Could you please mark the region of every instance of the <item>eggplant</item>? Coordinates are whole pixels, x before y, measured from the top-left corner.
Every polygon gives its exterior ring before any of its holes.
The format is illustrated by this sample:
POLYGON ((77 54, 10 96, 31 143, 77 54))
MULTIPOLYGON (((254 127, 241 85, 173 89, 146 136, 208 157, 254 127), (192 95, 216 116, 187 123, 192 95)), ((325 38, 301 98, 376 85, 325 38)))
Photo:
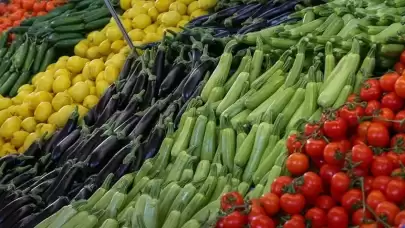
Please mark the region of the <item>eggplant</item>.
POLYGON ((191 66, 193 68, 197 65, 201 63, 201 59, 203 52, 203 44, 195 39, 192 35, 190 38, 190 39, 192 43, 191 50, 190 54, 191 54, 190 58, 192 63, 191 66))
POLYGON ((11 180, 11 183, 15 185, 17 188, 22 184, 23 184, 34 177, 38 172, 39 163, 37 163, 34 167, 27 171, 15 177, 11 180))
POLYGON ((47 191, 50 189, 52 190, 50 194, 48 195, 47 196, 45 201, 48 203, 51 202, 55 201, 58 197, 63 195, 67 193, 67 191, 71 186, 75 179, 82 171, 86 166, 87 165, 83 162, 79 162, 75 164, 74 164, 62 178, 55 182, 59 182, 55 188, 53 189, 49 188, 47 191))
POLYGON ((158 46, 158 49, 154 63, 153 69, 152 70, 152 74, 156 76, 155 82, 155 86, 153 88, 153 92, 152 96, 157 98, 158 94, 159 88, 164 79, 165 75, 164 76, 165 63, 166 53, 165 38, 163 38, 163 42, 158 46))
POLYGON ((91 168, 102 167, 106 164, 113 154, 117 152, 122 146, 122 142, 123 142, 120 138, 115 135, 110 135, 102 142, 96 147, 86 160, 87 163, 88 161, 88 166, 91 168))
POLYGON ((25 195, 23 196, 18 198, 5 205, 0 211, 0 224, 4 222, 8 217, 14 217, 10 215, 25 205, 32 203, 37 203, 41 201, 42 200, 39 196, 33 195, 25 195))
POLYGON ((41 197, 44 197, 45 190, 46 192, 52 184, 53 185, 56 181, 57 182, 56 178, 52 178, 42 182, 34 187, 33 186, 30 190, 30 193, 36 195, 41 195, 41 197))
POLYGON ((260 10, 261 7, 263 7, 263 5, 259 3, 252 3, 254 4, 249 4, 247 5, 243 8, 239 10, 230 17, 226 18, 224 21, 224 25, 227 27, 234 27, 241 24, 243 22, 254 14, 255 14, 256 11, 260 10))
POLYGON ((207 71, 211 70, 214 64, 212 61, 208 60, 209 61, 204 61, 191 72, 184 85, 184 87, 182 93, 183 100, 188 100, 198 85, 203 79, 207 71))
POLYGON ((73 159, 78 151, 80 151, 80 148, 88 141, 86 141, 88 138, 88 133, 82 131, 79 137, 62 155, 59 159, 58 161, 58 165, 61 165, 69 159, 73 159))
POLYGON ((145 94, 141 103, 141 105, 140 109, 143 110, 151 105, 151 103, 153 100, 155 92, 157 80, 157 78, 156 76, 151 74, 151 72, 147 72, 149 76, 145 94))
MULTIPOLYGON (((136 81, 135 85, 134 85, 130 94, 128 94, 127 99, 131 98, 134 94, 138 94, 139 93, 143 90, 145 89, 145 87, 147 80, 148 76, 145 69, 139 73, 139 74, 136 81)), ((124 103, 127 104, 128 101, 124 103)))
POLYGON ((56 145, 52 152, 52 159, 53 161, 57 161, 61 156, 71 145, 75 143, 80 136, 81 132, 81 130, 80 129, 76 129, 70 133, 56 145))
POLYGON ((209 15, 205 15, 195 18, 188 23, 187 26, 188 27, 195 27, 203 25, 209 18, 209 15))
POLYGON ((49 139, 44 148, 45 152, 46 153, 50 153, 53 151, 54 147, 58 145, 60 141, 61 141, 68 136, 71 132, 77 128, 78 121, 79 117, 79 114, 77 110, 76 111, 72 113, 68 120, 62 129, 56 133, 49 139))
POLYGON ((203 23, 203 25, 207 25, 213 22, 213 24, 217 24, 224 19, 231 16, 235 13, 247 5, 234 5, 236 6, 228 7, 210 15, 208 18, 208 20, 203 23))
POLYGON ((122 89, 121 92, 123 95, 123 99, 120 100, 119 105, 120 109, 122 109, 126 106, 128 102, 131 97, 131 94, 134 87, 138 80, 138 75, 141 73, 132 72, 130 76, 125 83, 125 84, 122 89))
POLYGON ((130 168, 136 160, 137 158, 135 154, 136 153, 129 153, 123 160, 121 164, 116 170, 114 173, 114 180, 116 181, 126 174, 130 172, 130 168))
POLYGON ((172 117, 176 115, 176 114, 180 109, 181 108, 183 103, 182 98, 181 98, 172 102, 166 109, 162 115, 163 115, 163 118, 166 118, 172 116, 172 117))
POLYGON ((66 194, 69 199, 73 199, 79 192, 84 187, 84 183, 75 183, 68 189, 72 189, 66 194))
MULTIPOLYGON (((16 190, 14 185, 10 184, 6 185, 1 185, 2 187, 0 191, 0 209, 4 207, 6 205, 1 203, 3 203, 3 202, 9 194, 16 192, 14 191, 16 190)), ((21 191, 20 189, 19 191, 21 191)))
POLYGON ((96 146, 98 146, 107 136, 105 135, 109 132, 104 132, 104 129, 100 128, 99 128, 92 133, 92 134, 87 141, 87 142, 79 151, 79 153, 77 157, 79 161, 83 161, 86 160, 89 155, 93 150, 96 146))
POLYGON ((60 167, 58 168, 53 170, 40 176, 40 178, 31 185, 30 186, 31 189, 46 181, 50 179, 52 179, 58 176, 62 169, 62 167, 60 167))
POLYGON ((54 181, 48 189, 42 194, 41 195, 42 198, 45 198, 51 194, 53 190, 57 187, 59 181, 60 180, 66 175, 73 166, 74 164, 74 162, 70 160, 68 160, 64 165, 59 173, 57 177, 55 177, 58 181, 54 181))
MULTIPOLYGON (((121 113, 114 122, 115 122, 115 125, 118 126, 122 124, 128 120, 136 111, 139 107, 139 104, 142 102, 144 94, 145 94, 145 90, 142 90, 140 93, 133 95, 129 102, 121 113)), ((115 132, 117 131, 115 130, 114 130, 115 132)))
POLYGON ((271 1, 267 1, 264 6, 263 6, 250 17, 253 19, 255 19, 259 17, 262 13, 274 8, 278 6, 279 5, 280 5, 278 1, 270 0, 271 1))
POLYGON ((135 56, 132 52, 126 59, 126 60, 122 68, 118 78, 121 80, 126 79, 131 71, 130 71, 133 65, 135 65, 132 63, 137 63, 135 56))
POLYGON ((24 155, 28 156, 32 156, 37 157, 41 156, 42 150, 42 144, 41 140, 35 140, 28 148, 24 153, 24 155))
POLYGON ((160 85, 158 93, 158 96, 161 97, 165 96, 170 93, 177 84, 179 82, 185 77, 188 73, 186 69, 188 64, 184 59, 184 55, 185 49, 186 48, 182 47, 179 55, 174 61, 174 63, 171 69, 165 78, 160 85))
POLYGON ((94 184, 87 184, 89 185, 86 185, 82 188, 80 190, 73 198, 73 201, 77 201, 87 199, 98 189, 98 186, 94 184))
POLYGON ((98 116, 96 123, 94 125, 95 127, 99 127, 104 124, 107 120, 109 118, 117 111, 117 109, 119 102, 120 97, 120 93, 119 93, 117 94, 116 94, 111 97, 102 113, 98 116))
POLYGON ((24 183, 18 186, 17 189, 18 189, 22 190, 25 195, 37 181, 41 179, 41 176, 35 176, 24 183))
POLYGON ((284 13, 287 11, 293 11, 295 6, 300 2, 303 0, 290 0, 292 1, 287 1, 279 6, 277 7, 271 8, 257 16, 257 18, 261 18, 268 19, 273 17, 284 13))
POLYGON ((164 118, 160 117, 158 123, 154 128, 142 147, 145 155, 143 158, 145 160, 154 157, 158 151, 162 142, 165 137, 165 126, 163 122, 164 118))
POLYGON ((122 124, 118 127, 117 132, 116 134, 121 138, 123 138, 129 135, 132 130, 135 129, 135 128, 140 121, 145 115, 148 112, 149 108, 148 109, 141 111, 138 112, 134 114, 133 118, 129 118, 131 119, 128 123, 127 121, 122 124))
POLYGON ((31 214, 37 210, 38 210, 38 206, 33 203, 23 206, 16 211, 13 215, 14 216, 9 216, 1 223, 0 224, 0 228, 8 228, 13 227, 13 225, 17 223, 23 218, 31 214))
POLYGON ((5 184, 7 183, 15 177, 23 173, 32 168, 32 165, 26 165, 28 166, 17 167, 11 172, 7 174, 0 180, 0 184, 5 184))
POLYGON ((95 107, 94 107, 88 112, 84 118, 84 120, 87 126, 92 126, 98 118, 99 114, 101 114, 105 108, 105 107, 110 99, 117 91, 117 87, 115 83, 112 83, 107 89, 95 107))
POLYGON ((151 126, 151 122, 152 123, 155 121, 161 110, 160 111, 159 107, 163 101, 159 100, 151 107, 148 110, 145 114, 140 120, 136 126, 129 135, 130 138, 135 138, 139 136, 139 135, 143 135, 146 129, 151 126))

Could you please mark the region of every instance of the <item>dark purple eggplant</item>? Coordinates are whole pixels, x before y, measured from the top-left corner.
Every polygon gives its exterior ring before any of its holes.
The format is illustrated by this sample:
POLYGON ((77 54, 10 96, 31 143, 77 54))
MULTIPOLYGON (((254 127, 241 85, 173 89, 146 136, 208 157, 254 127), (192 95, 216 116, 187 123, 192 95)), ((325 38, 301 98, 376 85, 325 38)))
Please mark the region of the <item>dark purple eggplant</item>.
POLYGON ((271 1, 266 1, 265 5, 264 5, 257 11, 250 17, 254 19, 256 18, 264 12, 265 12, 280 5, 280 2, 279 1, 269 0, 271 1))
POLYGON ((17 159, 18 155, 14 154, 10 154, 12 155, 7 155, 3 157, 0 158, 0 163, 2 167, 4 164, 4 169, 6 169, 11 166, 14 166, 17 162, 18 160, 17 159))
POLYGON ((163 114, 162 114, 164 118, 171 117, 175 116, 178 111, 179 111, 182 106, 183 103, 182 98, 180 98, 170 103, 170 104, 166 109, 163 114))
POLYGON ((107 120, 109 118, 117 111, 118 103, 119 105, 120 93, 113 95, 110 99, 102 113, 98 116, 96 123, 94 125, 95 127, 99 127, 104 124, 107 120))
POLYGON ((224 19, 231 16, 235 13, 247 5, 237 5, 235 6, 229 7, 221 10, 209 16, 207 21, 206 21, 202 24, 207 25, 211 23, 216 24, 217 24, 224 19))
POLYGON ((14 217, 10 215, 25 205, 32 203, 39 202, 42 200, 39 196, 33 195, 24 195, 12 201, 4 206, 0 211, 0 224, 5 221, 8 217, 14 217))
POLYGON ((87 126, 91 126, 94 124, 98 117, 103 111, 106 105, 110 99, 117 91, 117 87, 115 83, 112 83, 107 89, 95 107, 94 107, 88 112, 84 118, 84 120, 87 126))
POLYGON ((96 147, 86 160, 87 161, 90 168, 103 167, 108 161, 112 156, 115 153, 122 147, 122 140, 120 140, 120 138, 115 135, 111 135, 108 137, 96 147))
POLYGON ((224 25, 227 27, 235 27, 241 24, 242 23, 254 14, 255 14, 256 11, 260 10, 261 7, 263 7, 263 5, 259 3, 254 3, 246 6, 238 11, 230 17, 226 18, 224 21, 224 25))
POLYGON ((155 122, 161 110, 159 107, 163 101, 159 100, 151 107, 148 110, 138 123, 136 126, 129 135, 130 138, 135 138, 139 136, 144 134, 146 129, 150 127, 151 125, 151 123, 155 122))
POLYGON ((177 127, 180 122, 181 117, 184 113, 187 110, 194 107, 198 107, 198 106, 202 105, 202 101, 200 99, 196 99, 195 98, 188 100, 188 102, 184 103, 180 110, 177 114, 174 120, 174 125, 177 127))
POLYGON ((140 109, 143 110, 147 107, 149 107, 151 104, 154 98, 155 90, 156 88, 157 78, 156 76, 151 74, 151 72, 148 72, 148 76, 149 75, 147 84, 145 94, 141 103, 140 109))
POLYGON ((23 196, 22 191, 20 190, 14 190, 16 191, 8 192, 1 198, 3 198, 1 202, 0 200, 0 209, 1 209, 5 206, 9 204, 11 202, 17 199, 22 196, 23 196))
POLYGON ((127 78, 131 71, 130 71, 132 66, 134 62, 136 63, 135 59, 136 59, 134 54, 130 54, 126 59, 126 60, 122 68, 118 78, 120 79, 118 80, 122 80, 127 78))
POLYGON ((154 61, 154 65, 152 69, 152 74, 156 76, 155 85, 155 87, 153 89, 153 97, 157 97, 158 95, 159 88, 165 77, 164 72, 165 66, 166 50, 167 48, 165 44, 165 37, 163 41, 158 47, 158 49, 155 60, 154 61))
POLYGON ((0 184, 6 184, 10 182, 13 178, 25 172, 33 167, 32 165, 26 165, 28 166, 17 167, 12 171, 7 174, 0 180, 0 184))
POLYGON ((34 167, 19 175, 13 178, 10 182, 16 186, 17 188, 22 184, 23 184, 34 177, 34 176, 38 174, 39 163, 37 163, 34 167))
POLYGON ((87 199, 98 189, 98 186, 94 184, 89 184, 85 186, 73 197, 73 201, 75 201, 87 199))
POLYGON ((58 197, 58 199, 56 200, 41 211, 26 217, 20 221, 17 227, 22 228, 32 228, 34 227, 47 218, 58 211, 63 207, 69 204, 70 200, 66 197, 58 197))
POLYGON ((128 122, 125 122, 118 127, 117 132, 116 134, 121 138, 123 138, 129 135, 131 132, 137 125, 147 112, 148 112, 149 108, 148 109, 141 111, 138 112, 134 114, 133 118, 129 118, 132 119, 128 122))
POLYGON ((198 66, 194 69, 192 71, 186 81, 184 85, 184 87, 182 93, 183 100, 188 100, 198 85, 203 79, 207 72, 207 71, 211 70, 214 65, 213 61, 207 60, 209 61, 204 61, 198 66))
POLYGON ((32 187, 37 181, 41 179, 41 176, 36 176, 32 178, 25 182, 19 186, 18 187, 17 189, 19 189, 23 191, 25 195, 31 188, 31 185, 32 187))
POLYGON ((24 155, 29 156, 39 157, 41 155, 42 151, 42 144, 41 140, 35 140, 28 148, 24 153, 24 155))
POLYGON ((160 97, 166 96, 168 94, 172 92, 172 91, 181 80, 188 74, 187 67, 185 67, 189 64, 184 59, 184 55, 185 49, 186 48, 182 47, 179 55, 175 60, 173 65, 171 69, 165 78, 162 82, 159 88, 158 95, 160 97))
POLYGON ((84 183, 74 183, 69 189, 69 190, 66 195, 69 199, 73 199, 79 192, 84 186, 84 183))
POLYGON ((203 25, 208 19, 209 17, 209 15, 205 15, 195 18, 188 23, 187 26, 188 27, 195 27, 203 25))
POLYGON ((191 66, 193 68, 197 65, 201 63, 201 58, 203 54, 203 44, 195 39, 192 35, 190 38, 190 39, 192 43, 190 55, 191 55, 190 58, 192 63, 191 66))
POLYGON ((130 168, 134 162, 135 162, 137 158, 135 154, 136 153, 129 153, 123 160, 121 164, 116 170, 114 173, 114 180, 116 181, 126 174, 130 172, 130 168))
POLYGON ((62 155, 59 159, 58 161, 58 165, 61 165, 69 159, 73 159, 75 156, 77 152, 79 152, 81 147, 86 143, 89 136, 88 132, 82 130, 79 137, 62 155))
POLYGON ((80 136, 81 132, 81 130, 80 129, 76 129, 70 133, 56 145, 52 152, 52 159, 53 161, 57 161, 68 148, 75 143, 80 136))
POLYGON ((9 216, 1 223, 0 224, 0 228, 9 228, 14 227, 12 226, 20 221, 18 220, 20 220, 38 210, 38 208, 36 204, 32 203, 25 205, 18 209, 13 215, 14 216, 9 216))
POLYGON ((139 76, 142 73, 132 72, 131 74, 125 83, 121 91, 123 97, 120 101, 119 105, 120 109, 123 109, 128 103, 133 89, 138 80, 139 76))
POLYGON ((57 182, 56 178, 51 178, 53 179, 49 179, 30 189, 30 193, 34 195, 43 195, 44 192, 49 189, 50 186, 56 182, 57 182))
POLYGON ((74 164, 74 162, 70 160, 68 160, 64 165, 59 173, 57 177, 54 178, 58 181, 54 181, 50 187, 42 194, 41 195, 42 198, 44 198, 48 197, 51 193, 56 187, 57 186, 60 179, 62 179, 65 174, 68 173, 71 168, 74 164))
POLYGON ((257 16, 257 18, 263 18, 267 19, 277 16, 286 12, 287 11, 293 11, 295 6, 296 5, 303 0, 290 0, 292 1, 287 1, 284 3, 276 7, 272 7, 270 8, 266 11, 257 16))
POLYGON ((84 161, 93 150, 96 146, 97 146, 107 137, 105 134, 104 129, 100 128, 97 128, 88 139, 81 149, 77 152, 79 152, 77 156, 78 160, 80 161, 84 161))
POLYGON ((16 190, 15 186, 11 184, 7 184, 9 185, 1 185, 0 192, 0 209, 4 207, 6 205, 2 204, 1 204, 8 195, 16 190))
POLYGON ((55 201, 59 196, 61 196, 65 195, 73 183, 76 177, 81 174, 82 170, 87 166, 84 162, 79 162, 75 164, 74 164, 62 178, 55 182, 59 182, 55 188, 53 189, 49 188, 51 193, 47 196, 45 201, 48 203, 55 201))
POLYGON ((31 189, 48 180, 57 177, 63 168, 64 167, 60 167, 42 175, 36 182, 31 185, 30 186, 31 189))
POLYGON ((173 92, 172 95, 173 93, 173 99, 175 99, 182 98, 182 94, 185 84, 187 81, 190 75, 189 73, 188 75, 184 77, 173 92))
MULTIPOLYGON (((134 85, 130 94, 129 93, 127 98, 130 99, 134 94, 138 94, 139 93, 143 90, 145 89, 146 84, 148 77, 147 73, 145 71, 147 70, 145 69, 140 72, 137 78, 135 85, 134 85)), ((129 102, 127 102, 123 104, 127 104, 129 102)))
MULTIPOLYGON (((121 113, 114 122, 115 122, 115 126, 119 126, 128 120, 129 120, 129 118, 133 116, 136 111, 139 107, 139 106, 143 99, 144 93, 145 95, 145 90, 143 90, 139 93, 134 95, 121 113)), ((117 130, 118 129, 113 130, 116 132, 117 130)))
POLYGON ((67 136, 74 130, 78 127, 77 126, 79 115, 78 111, 74 111, 62 129, 56 133, 47 141, 45 147, 44 145, 44 149, 45 153, 51 153, 56 145, 67 136))
POLYGON ((163 140, 165 136, 165 126, 163 117, 161 117, 149 136, 142 147, 145 155, 143 159, 146 159, 154 157, 158 151, 163 140))

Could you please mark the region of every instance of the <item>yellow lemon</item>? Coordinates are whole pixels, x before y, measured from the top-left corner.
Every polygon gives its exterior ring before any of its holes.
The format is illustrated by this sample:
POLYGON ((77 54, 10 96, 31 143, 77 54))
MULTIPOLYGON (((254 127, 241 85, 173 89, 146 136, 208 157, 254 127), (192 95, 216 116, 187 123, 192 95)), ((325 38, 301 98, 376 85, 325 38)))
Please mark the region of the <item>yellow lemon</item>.
POLYGON ((105 66, 103 61, 100 59, 93 59, 95 60, 91 60, 88 65, 89 69, 89 73, 90 79, 95 79, 100 72, 103 71, 105 66))
POLYGON ((104 79, 110 84, 111 84, 115 82, 118 78, 120 71, 118 68, 113 65, 109 65, 105 68, 104 79))
POLYGON ((58 60, 63 61, 67 61, 69 58, 69 56, 61 56, 61 58, 60 56, 58 60))
POLYGON ((49 65, 46 67, 46 70, 54 70, 55 66, 55 63, 53 63, 49 65))
POLYGON ((39 133, 40 137, 44 137, 45 139, 49 139, 55 131, 56 130, 56 126, 53 124, 45 124, 40 128, 39 133))
POLYGON ((34 117, 28 117, 24 119, 21 123, 21 128, 28 132, 34 132, 36 127, 37 123, 34 117))
POLYGON ((53 76, 42 76, 37 82, 37 86, 35 91, 44 91, 51 92, 53 86, 54 80, 53 76))
POLYGON ((11 115, 16 116, 18 116, 18 106, 17 105, 13 105, 9 107, 8 110, 11 114, 11 115))
POLYGON ((72 104, 73 100, 72 99, 67 92, 60 92, 56 94, 54 98, 53 98, 51 103, 54 110, 57 111, 61 108, 66 105, 68 105, 72 104))
POLYGON ((88 59, 93 59, 100 58, 101 56, 99 49, 99 47, 97 46, 92 46, 94 47, 90 47, 87 51, 86 56, 88 59))
POLYGON ((162 23, 162 19, 163 13, 161 14, 159 14, 156 20, 156 23, 160 25, 162 23))
POLYGON ((140 14, 133 18, 132 23, 132 27, 134 28, 143 29, 150 25, 152 22, 151 18, 146 14, 140 14))
POLYGON ((90 95, 86 97, 83 102, 83 105, 89 109, 90 109, 95 106, 98 102, 99 100, 97 96, 93 95, 90 95))
POLYGON ((134 29, 132 30, 128 33, 128 34, 132 41, 140 41, 144 38, 145 34, 143 30, 139 29, 134 29))
POLYGON ((89 95, 89 86, 84 82, 78 82, 70 88, 68 90, 69 95, 73 98, 74 101, 79 103, 83 101, 85 97, 89 95))
POLYGON ((2 97, 0 99, 0 110, 2 110, 6 109, 12 105, 13 104, 10 98, 6 98, 2 97))
POLYGON ((162 38, 162 37, 155 33, 150 33, 146 34, 146 35, 143 41, 146 43, 156 42, 161 40, 162 38))
POLYGON ((7 109, 3 109, 5 110, 1 110, 0 113, 0 126, 9 118, 12 116, 9 110, 7 109))
POLYGON ((125 10, 130 9, 131 7, 131 0, 120 0, 120 7, 125 10))
POLYGON ((178 0, 176 1, 186 4, 184 5, 188 5, 194 2, 196 0, 178 0))
POLYGON ((155 2, 155 6, 156 8, 160 13, 165 12, 169 10, 169 7, 172 2, 171 0, 156 0, 155 2))
POLYGON ((36 82, 46 73, 44 72, 40 72, 36 74, 32 77, 31 82, 34 88, 34 85, 36 85, 36 82))
POLYGON ((41 102, 37 107, 34 113, 34 115, 35 119, 39 122, 45 122, 49 117, 52 113, 52 106, 50 102, 41 102))
POLYGON ((217 0, 198 0, 199 8, 203 10, 207 10, 212 8, 217 4, 217 0))
POLYGON ((4 156, 10 154, 15 154, 16 152, 15 147, 10 143, 5 143, 2 147, 0 151, 1 156, 4 156))
POLYGON ((59 69, 63 69, 66 68, 67 60, 59 60, 55 63, 54 68, 55 70, 59 69))
POLYGON ((27 84, 22 85, 18 90, 18 94, 19 93, 23 91, 31 92, 35 90, 34 89, 33 85, 27 84))
POLYGON ((162 17, 162 24, 167 27, 175 27, 177 24, 181 19, 181 15, 176 11, 171 11, 164 13, 164 15, 162 17))
POLYGON ((136 16, 140 14, 144 14, 147 13, 147 9, 146 9, 142 7, 133 7, 135 8, 130 8, 130 9, 126 11, 128 15, 128 17, 132 19, 136 16))
POLYGON ((190 16, 191 20, 192 19, 205 15, 209 14, 208 13, 207 11, 200 9, 196 9, 198 10, 193 11, 190 16))
POLYGON ((14 132, 19 131, 21 126, 21 122, 22 122, 20 118, 16 116, 11 116, 13 117, 10 117, 1 125, 0 130, 0 136, 6 139, 10 139, 12 136, 14 132))
POLYGON ((97 87, 93 86, 88 87, 90 88, 90 95, 96 95, 96 88, 97 87))
POLYGON ((1 137, 0 140, 0 149, 5 143, 5 142, 1 137))
POLYGON ((20 98, 16 96, 16 97, 11 98, 12 101, 14 105, 18 105, 22 103, 23 101, 24 100, 20 98))
POLYGON ((53 92, 56 93, 62 92, 68 89, 71 85, 71 81, 69 77, 65 75, 59 75, 54 81, 52 87, 53 92))
POLYGON ((157 29, 156 33, 160 36, 163 36, 164 33, 166 28, 162 25, 160 25, 157 29))
POLYGON ((188 5, 187 14, 190 15, 195 11, 200 8, 199 7, 198 1, 194 1, 192 2, 188 5))
POLYGON ((75 106, 71 105, 67 105, 63 107, 57 112, 58 114, 58 119, 59 117, 57 124, 56 122, 56 126, 61 127, 63 127, 67 121, 74 111, 75 110, 75 106))
POLYGON ((104 94, 105 90, 109 87, 109 83, 104 80, 99 80, 101 81, 96 82, 96 92, 98 97, 99 95, 99 97, 104 94))
POLYGON ((99 48, 98 48, 100 53, 103 55, 107 55, 111 52, 110 51, 111 42, 107 39, 103 41, 99 44, 99 48))
POLYGON ((86 54, 87 50, 89 47, 83 43, 79 42, 79 43, 75 45, 74 50, 74 54, 81 57, 86 57, 86 54))
POLYGON ((72 80, 72 83, 73 85, 80 81, 84 81, 84 78, 82 74, 80 74, 76 75, 72 80))
POLYGON ((182 20, 190 21, 190 16, 188 15, 182 15, 182 20))
POLYGON ((118 40, 114 41, 111 45, 111 49, 114 53, 118 53, 121 49, 122 48, 126 45, 125 41, 121 40, 118 40))
MULTIPOLYGON (((68 77, 69 78, 73 77, 72 76, 72 74, 69 70, 65 69, 58 69, 53 75, 53 76, 55 79, 59 76, 63 75, 68 77)), ((45 74, 43 77, 46 76, 45 74)))
POLYGON ((50 124, 57 125, 59 122, 60 121, 59 114, 58 112, 54 112, 56 113, 51 114, 48 119, 47 122, 50 124))
POLYGON ((29 134, 25 139, 23 146, 25 150, 28 149, 31 144, 36 141, 39 137, 37 134, 38 133, 33 132, 29 134))
POLYGON ((97 76, 95 82, 96 80, 96 82, 100 80, 104 80, 105 79, 104 74, 106 73, 104 71, 100 72, 97 76))
POLYGON ((120 69, 123 65, 126 59, 126 55, 121 54, 123 53, 119 53, 117 54, 116 54, 110 58, 110 59, 106 61, 105 65, 107 66, 108 65, 113 65, 120 69))
POLYGON ((67 61, 66 67, 70 72, 77 73, 81 72, 86 62, 87 62, 86 59, 82 58, 78 56, 71 56, 67 61))
POLYGON ((172 3, 171 3, 169 7, 169 11, 176 11, 181 15, 185 15, 187 12, 187 8, 188 8, 186 4, 185 4, 181 2, 177 1, 172 3))
POLYGON ((18 131, 14 132, 11 140, 11 144, 12 144, 16 147, 21 147, 23 145, 26 138, 29 134, 28 132, 24 131, 18 131))
POLYGON ((91 78, 90 69, 89 63, 90 62, 86 63, 83 69, 82 74, 84 79, 89 79, 91 78))
POLYGON ((178 22, 177 27, 180 28, 184 28, 187 24, 189 21, 187 20, 182 20, 178 22))
POLYGON ((156 33, 156 31, 158 27, 158 25, 156 24, 152 24, 150 25, 143 30, 145 33, 156 33))
POLYGON ((121 49, 119 52, 119 54, 124 54, 125 56, 130 55, 128 54, 132 52, 130 51, 132 51, 128 45, 127 45, 122 48, 121 49))
POLYGON ((131 5, 134 9, 135 5, 137 7, 142 7, 142 5, 147 1, 143 0, 131 0, 131 5))
POLYGON ((149 8, 147 12, 147 13, 150 17, 152 20, 152 21, 156 21, 159 15, 159 11, 155 8, 157 7, 152 6, 154 7, 149 8))
POLYGON ((32 92, 27 91, 23 91, 25 90, 18 92, 17 96, 15 97, 17 97, 23 101, 24 101, 25 97, 30 93, 32 92))
POLYGON ((151 7, 155 7, 153 6, 155 5, 153 1, 146 1, 142 4, 142 8, 147 9, 145 10, 149 10, 151 7))
POLYGON ((114 26, 109 28, 108 28, 106 32, 107 38, 109 40, 112 42, 116 40, 118 40, 122 39, 122 36, 123 38, 121 31, 117 28, 119 27, 114 26))
POLYGON ((18 115, 24 118, 30 117, 33 116, 32 109, 31 111, 30 107, 28 103, 22 103, 22 104, 18 106, 16 111, 18 115))
POLYGON ((95 82, 91 80, 86 80, 85 82, 89 87, 94 86, 95 86, 95 82))
POLYGON ((81 105, 77 105, 78 109, 79 117, 82 118, 87 114, 88 110, 87 108, 81 105))

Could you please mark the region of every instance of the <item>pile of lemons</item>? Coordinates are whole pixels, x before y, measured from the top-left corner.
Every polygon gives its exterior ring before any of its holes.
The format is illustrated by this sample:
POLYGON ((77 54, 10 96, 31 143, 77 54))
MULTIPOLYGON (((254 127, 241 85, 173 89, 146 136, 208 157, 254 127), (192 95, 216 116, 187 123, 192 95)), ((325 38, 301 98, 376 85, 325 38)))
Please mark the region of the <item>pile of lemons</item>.
MULTIPOLYGON (((18 93, 14 98, 0 97, 0 157, 14 153, 22 153, 36 140, 43 137, 50 137, 56 129, 63 127, 73 112, 77 110, 81 118, 95 105, 108 87, 116 81, 130 50, 115 22, 113 18, 102 30, 89 33, 86 38, 78 43, 74 49, 75 56, 62 56, 54 63, 48 66, 45 72, 40 72, 33 77, 30 84, 26 84, 19 88, 18 93)), ((121 0, 120 5, 126 11, 120 18, 130 37, 135 44, 143 44, 161 40, 166 29, 176 32, 180 31, 182 27, 194 18, 207 14, 207 10, 216 5, 216 0, 157 0, 153 1, 129 0, 121 0)))

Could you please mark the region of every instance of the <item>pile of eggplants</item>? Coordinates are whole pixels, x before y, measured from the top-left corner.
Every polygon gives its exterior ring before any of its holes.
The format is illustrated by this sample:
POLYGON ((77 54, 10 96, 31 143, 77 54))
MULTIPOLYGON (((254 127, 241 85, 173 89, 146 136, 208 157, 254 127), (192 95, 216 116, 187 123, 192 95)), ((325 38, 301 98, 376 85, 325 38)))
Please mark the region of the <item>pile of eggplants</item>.
POLYGON ((137 171, 146 159, 153 157, 157 153, 166 134, 168 126, 172 127, 177 125, 190 100, 199 95, 210 74, 214 69, 219 55, 224 47, 218 43, 216 52, 210 52, 208 46, 200 42, 202 35, 199 31, 190 31, 194 36, 184 34, 168 37, 158 46, 145 50, 144 54, 137 58, 133 54, 128 57, 120 74, 118 81, 109 87, 99 101, 81 121, 76 109, 64 127, 55 132, 50 138, 36 141, 27 150, 24 154, 7 156, 0 158, 0 227, 33 227, 72 201, 86 199, 101 186, 109 174, 113 174, 112 184, 126 173, 137 171))

